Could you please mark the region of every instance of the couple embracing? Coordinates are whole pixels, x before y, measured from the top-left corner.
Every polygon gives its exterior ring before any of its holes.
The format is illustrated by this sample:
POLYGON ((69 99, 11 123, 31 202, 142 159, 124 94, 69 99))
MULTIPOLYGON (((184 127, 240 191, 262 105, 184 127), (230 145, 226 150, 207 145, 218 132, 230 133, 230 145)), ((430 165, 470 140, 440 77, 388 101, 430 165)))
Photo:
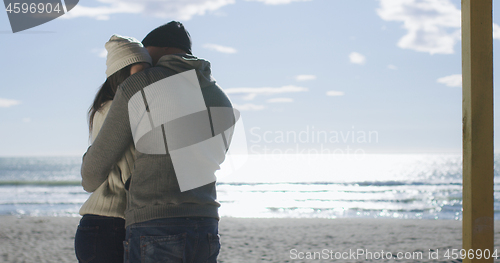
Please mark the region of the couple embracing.
POLYGON ((222 162, 230 142, 231 135, 223 130, 234 125, 234 117, 229 114, 213 114, 221 109, 228 109, 232 112, 231 102, 212 76, 209 62, 191 55, 191 36, 180 22, 173 21, 153 30, 140 42, 133 38, 113 35, 105 45, 108 52, 106 64, 106 80, 99 90, 89 111, 89 124, 92 143, 83 157, 82 170, 82 184, 85 190, 92 193, 80 210, 82 217, 75 236, 75 250, 79 262, 216 262, 220 247, 218 231, 218 206, 214 173, 222 162))

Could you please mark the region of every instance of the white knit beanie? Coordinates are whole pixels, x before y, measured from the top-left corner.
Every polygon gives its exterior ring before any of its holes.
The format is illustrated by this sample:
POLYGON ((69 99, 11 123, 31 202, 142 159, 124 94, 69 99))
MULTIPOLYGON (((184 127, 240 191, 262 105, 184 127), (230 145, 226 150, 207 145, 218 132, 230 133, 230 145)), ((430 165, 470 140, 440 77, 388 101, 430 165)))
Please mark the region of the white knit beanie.
POLYGON ((121 69, 131 64, 143 62, 146 62, 152 65, 152 60, 148 52, 138 40, 132 37, 126 37, 118 35, 112 35, 109 41, 105 45, 107 52, 107 58, 106 65, 107 65, 106 74, 107 78, 121 69))

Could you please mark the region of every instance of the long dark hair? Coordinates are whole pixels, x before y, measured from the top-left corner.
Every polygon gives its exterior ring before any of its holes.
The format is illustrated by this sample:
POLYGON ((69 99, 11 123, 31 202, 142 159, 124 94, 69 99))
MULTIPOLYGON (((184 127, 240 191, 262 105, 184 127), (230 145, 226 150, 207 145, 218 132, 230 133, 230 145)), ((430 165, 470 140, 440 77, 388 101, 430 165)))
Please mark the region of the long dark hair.
POLYGON ((106 80, 102 85, 98 91, 96 95, 93 103, 89 109, 88 116, 89 120, 89 132, 92 133, 93 120, 96 112, 101 110, 102 106, 107 102, 114 99, 115 93, 116 95, 117 88, 124 80, 130 76, 130 69, 132 65, 128 65, 110 76, 106 80))

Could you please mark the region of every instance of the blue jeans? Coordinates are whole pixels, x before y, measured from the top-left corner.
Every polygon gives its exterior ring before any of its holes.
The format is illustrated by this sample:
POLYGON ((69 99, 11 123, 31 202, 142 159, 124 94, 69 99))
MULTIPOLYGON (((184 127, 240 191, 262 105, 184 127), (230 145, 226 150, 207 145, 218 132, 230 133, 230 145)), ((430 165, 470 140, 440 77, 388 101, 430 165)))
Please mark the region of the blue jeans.
POLYGON ((144 263, 156 262, 209 263, 215 263, 220 249, 220 242, 218 232, 218 220, 214 218, 203 218, 191 217, 189 218, 171 218, 157 219, 130 225, 126 229, 126 237, 124 243, 124 262, 139 262, 144 263))
POLYGON ((123 246, 122 244, 125 237, 125 220, 121 218, 108 217, 96 215, 84 215, 80 221, 75 237, 75 250, 77 259, 81 263, 119 263, 123 262, 123 246))

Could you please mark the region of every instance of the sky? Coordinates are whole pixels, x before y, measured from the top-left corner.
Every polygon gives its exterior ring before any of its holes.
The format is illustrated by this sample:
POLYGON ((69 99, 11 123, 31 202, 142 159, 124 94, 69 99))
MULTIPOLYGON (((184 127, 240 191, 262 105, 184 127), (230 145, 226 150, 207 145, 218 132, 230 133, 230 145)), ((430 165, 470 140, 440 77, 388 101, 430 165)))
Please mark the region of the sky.
MULTIPOLYGON (((235 107, 241 111, 250 153, 460 153, 462 146, 460 0, 361 0, 357 1, 325 0, 198 0, 174 1, 84 0, 62 17, 25 31, 12 33, 6 12, 0 12, 0 156, 82 155, 89 145, 87 112, 99 87, 105 80, 105 43, 112 34, 131 36, 141 40, 153 29, 172 20, 182 21, 193 39, 193 55, 211 61, 213 76, 228 95, 235 107)), ((499 49, 500 27, 494 23, 494 50, 499 49)), ((494 21, 500 21, 500 7, 494 6, 494 21)), ((499 109, 495 108, 495 130, 499 129, 499 109)), ((495 134, 495 148, 500 150, 499 137, 495 134)), ((495 91, 495 102, 499 99, 495 91)))

